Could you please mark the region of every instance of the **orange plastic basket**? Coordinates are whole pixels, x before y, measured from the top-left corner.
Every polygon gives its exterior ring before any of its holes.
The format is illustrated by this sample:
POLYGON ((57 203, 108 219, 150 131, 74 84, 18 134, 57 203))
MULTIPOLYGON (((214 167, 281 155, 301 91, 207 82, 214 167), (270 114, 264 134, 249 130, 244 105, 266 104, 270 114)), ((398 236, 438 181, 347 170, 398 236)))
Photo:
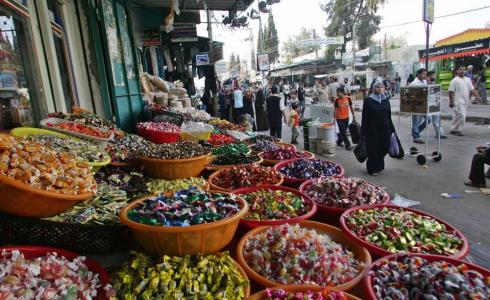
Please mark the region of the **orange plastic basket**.
MULTIPOLYGON (((262 165, 267 166, 274 166, 279 163, 286 160, 272 160, 264 159, 262 163, 262 165)), ((315 158, 315 154, 311 153, 313 152, 305 151, 300 151, 305 153, 305 159, 313 159, 315 158)), ((263 152, 258 154, 261 158, 263 158, 262 155, 263 152)))
POLYGON ((204 169, 210 158, 209 154, 201 156, 185 159, 167 159, 169 160, 140 157, 139 159, 143 167, 144 173, 148 176, 153 178, 170 180, 179 179, 185 179, 191 177, 198 177, 204 169))
MULTIPOLYGON (((326 289, 332 290, 336 290, 337 289, 314 286, 316 287, 298 285, 287 285, 283 286, 279 286, 273 289, 281 289, 290 292, 294 293, 301 292, 313 291, 317 292, 322 291, 326 289)), ((265 300, 267 299, 267 295, 265 290, 258 292, 247 298, 247 300, 265 300)), ((361 299, 354 296, 347 293, 344 293, 347 299, 350 300, 359 300, 361 299)))
POLYGON ((207 164, 205 168, 208 170, 212 171, 216 171, 220 170, 227 169, 234 167, 241 167, 254 165, 252 166, 258 166, 262 164, 263 160, 259 155, 259 160, 250 164, 234 165, 221 165, 207 164))
MULTIPOLYGON (((351 251, 352 251, 355 257, 364 264, 363 270, 352 280, 341 285, 333 286, 333 288, 343 291, 347 291, 352 289, 361 283, 363 278, 364 274, 372 262, 371 257, 367 249, 352 241, 338 228, 328 225, 311 221, 301 221, 299 225, 310 229, 314 229, 322 233, 328 234, 332 239, 332 240, 345 246, 351 251)), ((246 241, 253 236, 266 230, 273 226, 264 226, 262 227, 258 227, 250 231, 239 241, 236 252, 237 260, 244 269, 250 279, 265 287, 276 287, 281 285, 264 277, 248 266, 243 256, 243 249, 246 241)), ((310 288, 316 288, 316 285, 302 285, 303 287, 310 288)))
POLYGON ((282 147, 286 148, 290 148, 297 149, 297 147, 295 145, 283 142, 277 142, 274 144, 276 144, 282 147))
POLYGON ((204 255, 218 252, 231 242, 234 236, 241 218, 248 212, 248 205, 246 201, 239 197, 235 197, 241 204, 242 209, 236 214, 231 217, 210 223, 190 226, 186 227, 152 226, 138 223, 131 220, 127 217, 128 212, 145 200, 152 197, 146 197, 129 204, 120 211, 120 222, 129 227, 135 239, 147 253, 152 254, 176 256, 191 255, 201 253, 204 255))
MULTIPOLYGON (((219 175, 222 170, 218 170, 209 176, 207 180, 209 184, 211 190, 226 192, 230 193, 234 191, 233 189, 227 189, 219 186, 213 183, 214 179, 219 175)), ((281 173, 281 175, 280 179, 277 183, 271 184, 274 186, 280 186, 283 182, 284 178, 281 173)))
POLYGON ((9 214, 17 216, 35 218, 44 218, 56 215, 72 207, 78 203, 86 200, 92 197, 93 193, 87 193, 76 195, 71 195, 58 193, 30 187, 31 186, 3 175, 0 175, 0 211, 9 214))

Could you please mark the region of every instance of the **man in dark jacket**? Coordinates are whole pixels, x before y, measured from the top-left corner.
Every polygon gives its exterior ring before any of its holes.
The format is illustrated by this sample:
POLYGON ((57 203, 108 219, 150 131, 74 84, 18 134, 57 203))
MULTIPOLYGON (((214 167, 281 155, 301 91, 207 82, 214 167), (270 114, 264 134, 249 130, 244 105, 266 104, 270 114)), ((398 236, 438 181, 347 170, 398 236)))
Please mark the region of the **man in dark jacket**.
MULTIPOLYGON (((478 153, 473 156, 471 168, 469 176, 470 181, 465 182, 465 185, 481 188, 486 186, 486 184, 484 168, 485 164, 490 165, 490 143, 488 143, 484 146, 479 146, 476 148, 478 153)), ((488 178, 489 176, 490 170, 486 175, 488 178)))
POLYGON ((266 100, 267 112, 267 116, 269 121, 270 129, 270 135, 281 139, 282 127, 282 116, 284 116, 284 119, 287 120, 287 117, 284 103, 279 95, 279 87, 275 84, 271 89, 271 94, 266 100))

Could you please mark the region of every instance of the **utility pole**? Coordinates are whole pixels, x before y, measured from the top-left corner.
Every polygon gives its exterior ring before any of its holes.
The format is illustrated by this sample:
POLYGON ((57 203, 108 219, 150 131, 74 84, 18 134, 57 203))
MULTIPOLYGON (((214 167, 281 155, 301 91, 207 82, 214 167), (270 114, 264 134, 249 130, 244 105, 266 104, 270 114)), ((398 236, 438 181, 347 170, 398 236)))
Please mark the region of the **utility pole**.
POLYGON ((313 32, 313 36, 315 51, 316 59, 318 59, 318 48, 316 42, 316 30, 314 27, 313 32))
MULTIPOLYGON (((208 9, 206 10, 207 20, 207 26, 209 42, 209 58, 213 60, 212 65, 212 72, 213 80, 217 80, 216 79, 215 65, 214 56, 213 35, 211 19, 211 16, 212 12, 208 9)), ((212 108, 213 116, 217 116, 218 108, 218 95, 216 91, 213 91, 209 90, 212 101, 212 108)), ((205 86, 205 90, 206 92, 206 88, 205 86)))
POLYGON ((356 41, 355 26, 356 28, 355 19, 352 26, 352 32, 353 42, 352 46, 353 58, 353 62, 352 67, 353 65, 353 71, 355 71, 355 67, 356 53, 356 41))

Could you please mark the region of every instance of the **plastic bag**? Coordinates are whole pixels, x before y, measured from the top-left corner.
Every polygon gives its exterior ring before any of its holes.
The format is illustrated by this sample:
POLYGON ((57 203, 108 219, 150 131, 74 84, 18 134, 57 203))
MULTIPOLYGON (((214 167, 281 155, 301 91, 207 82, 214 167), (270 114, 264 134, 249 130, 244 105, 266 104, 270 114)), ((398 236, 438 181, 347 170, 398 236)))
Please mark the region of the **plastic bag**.
POLYGON ((360 124, 354 121, 349 126, 349 131, 351 135, 351 139, 353 144, 357 144, 359 142, 360 138, 360 124))
POLYGON ((354 153, 356 157, 357 160, 361 163, 362 163, 365 161, 366 161, 368 154, 367 156, 367 151, 365 139, 362 139, 361 137, 361 139, 354 149, 354 153))
POLYGON ((203 140, 209 140, 209 139, 214 128, 211 125, 200 122, 194 122, 190 121, 183 124, 181 128, 181 133, 180 135, 181 139, 186 140, 200 141, 203 140))
POLYGON ((402 147, 401 143, 398 137, 395 132, 393 132, 390 138, 390 142, 389 149, 388 153, 390 157, 398 159, 402 159, 404 156, 404 151, 402 147))

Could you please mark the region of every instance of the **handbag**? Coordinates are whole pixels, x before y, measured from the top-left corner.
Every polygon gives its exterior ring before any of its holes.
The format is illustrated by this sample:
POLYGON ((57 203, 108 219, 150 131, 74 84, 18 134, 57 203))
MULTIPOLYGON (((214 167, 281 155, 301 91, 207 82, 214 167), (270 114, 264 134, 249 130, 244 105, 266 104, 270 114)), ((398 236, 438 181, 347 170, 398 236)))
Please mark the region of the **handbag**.
POLYGON ((367 152, 366 143, 364 138, 361 138, 354 150, 354 153, 357 160, 361 163, 363 163, 367 158, 367 152))
POLYGON ((347 127, 349 127, 349 131, 351 135, 351 139, 353 144, 357 144, 359 141, 361 137, 360 136, 360 124, 354 121, 347 127))
POLYGON ((400 141, 396 133, 394 132, 393 132, 390 138, 390 142, 389 149, 388 153, 390 157, 398 159, 403 159, 404 155, 404 151, 400 141))

